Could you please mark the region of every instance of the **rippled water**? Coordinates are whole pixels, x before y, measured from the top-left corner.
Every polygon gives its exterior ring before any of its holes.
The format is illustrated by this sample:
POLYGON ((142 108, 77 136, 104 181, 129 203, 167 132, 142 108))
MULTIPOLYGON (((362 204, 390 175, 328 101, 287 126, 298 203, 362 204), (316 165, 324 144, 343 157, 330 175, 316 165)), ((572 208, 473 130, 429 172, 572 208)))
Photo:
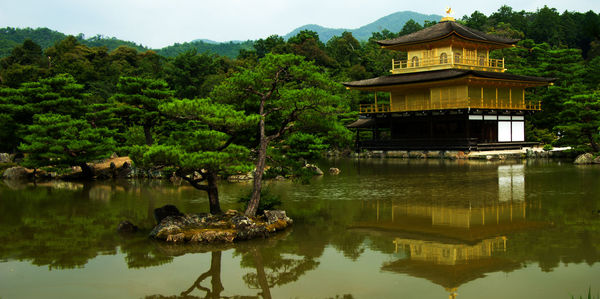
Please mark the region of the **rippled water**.
MULTIPOLYGON (((169 245, 149 240, 146 234, 154 224, 152 210, 165 204, 174 204, 185 212, 204 212, 209 208, 205 194, 186 186, 174 186, 165 181, 138 181, 98 182, 90 184, 56 182, 33 184, 0 183, 0 298, 223 298, 466 298, 566 298, 586 296, 590 287, 594 296, 600 288, 600 167, 556 162, 501 163, 497 162, 374 160, 331 160, 320 163, 321 168, 340 167, 342 175, 317 177, 307 185, 284 181, 269 182, 268 191, 281 197, 284 208, 295 221, 292 228, 272 239, 251 241, 227 246, 169 245), (145 229, 135 236, 125 237, 115 233, 116 225, 125 218, 145 229)), ((250 184, 221 183, 220 190, 223 208, 240 208, 236 200, 250 191, 250 184)))

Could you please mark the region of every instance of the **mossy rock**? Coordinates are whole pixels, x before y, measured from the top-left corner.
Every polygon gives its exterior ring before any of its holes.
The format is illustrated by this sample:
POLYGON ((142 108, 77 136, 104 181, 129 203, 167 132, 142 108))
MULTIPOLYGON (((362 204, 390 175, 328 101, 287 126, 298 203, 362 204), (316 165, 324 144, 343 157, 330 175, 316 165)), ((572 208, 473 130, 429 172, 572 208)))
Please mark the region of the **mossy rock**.
POLYGON ((279 231, 286 229, 293 221, 286 215, 285 211, 274 211, 268 210, 262 215, 258 217, 247 217, 236 211, 231 210, 226 213, 220 215, 202 214, 188 214, 169 216, 164 218, 150 233, 151 238, 172 243, 203 243, 207 244, 220 243, 227 243, 258 238, 265 238, 279 231))

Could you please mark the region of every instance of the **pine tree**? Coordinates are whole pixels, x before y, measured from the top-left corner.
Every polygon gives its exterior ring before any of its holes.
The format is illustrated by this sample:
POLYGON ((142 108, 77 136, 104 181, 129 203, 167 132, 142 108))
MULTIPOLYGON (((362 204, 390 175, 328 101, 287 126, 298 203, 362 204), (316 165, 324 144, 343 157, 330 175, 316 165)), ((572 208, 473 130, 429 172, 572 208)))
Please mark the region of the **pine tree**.
POLYGON ((61 172, 65 172, 73 166, 80 166, 84 177, 91 178, 93 173, 87 162, 108 157, 114 149, 115 144, 108 129, 104 128, 93 128, 86 121, 72 118, 68 115, 62 115, 50 113, 36 114, 32 124, 26 127, 28 134, 24 137, 24 141, 18 149, 27 154, 22 165, 29 168, 61 172))
POLYGON ((114 111, 128 126, 137 125, 143 127, 146 145, 151 145, 155 142, 152 135, 154 129, 160 124, 161 120, 160 114, 158 109, 159 105, 169 102, 173 96, 173 92, 169 89, 167 83, 161 80, 150 79, 134 77, 121 77, 117 86, 118 92, 110 99, 118 106, 114 111))
POLYGON ((600 137, 600 92, 588 93, 572 96, 569 100, 564 103, 564 110, 560 112, 559 117, 561 125, 554 127, 559 133, 561 137, 561 142, 571 145, 577 146, 583 144, 589 144, 593 151, 600 152, 600 147, 599 143, 600 137))
POLYGON ((177 176, 189 182, 193 187, 207 192, 209 200, 211 214, 221 213, 218 195, 217 180, 219 175, 226 176, 231 174, 246 173, 252 169, 252 165, 249 159, 249 151, 246 147, 234 144, 238 132, 247 127, 257 122, 257 118, 253 116, 249 117, 242 112, 234 110, 232 106, 214 103, 208 99, 198 99, 186 100, 178 100, 160 105, 160 111, 171 118, 180 122, 179 129, 170 133, 168 139, 162 144, 155 144, 151 146, 135 146, 132 150, 131 157, 137 165, 146 168, 154 168, 163 169, 171 166, 177 176))
MULTIPOLYGON (((253 192, 245 214, 251 216, 256 213, 260 199, 263 174, 266 166, 267 150, 271 144, 278 140, 284 140, 292 133, 308 127, 315 120, 322 125, 333 124, 335 120, 334 116, 340 107, 345 107, 344 99, 336 94, 340 85, 334 82, 312 62, 308 62, 302 57, 291 54, 279 55, 268 54, 261 59, 256 67, 247 69, 235 74, 213 90, 213 98, 221 102, 231 104, 258 118, 258 131, 256 167, 253 192)), ((317 138, 309 139, 303 139, 317 141, 317 138)), ((316 133, 320 130, 306 133, 316 133)))

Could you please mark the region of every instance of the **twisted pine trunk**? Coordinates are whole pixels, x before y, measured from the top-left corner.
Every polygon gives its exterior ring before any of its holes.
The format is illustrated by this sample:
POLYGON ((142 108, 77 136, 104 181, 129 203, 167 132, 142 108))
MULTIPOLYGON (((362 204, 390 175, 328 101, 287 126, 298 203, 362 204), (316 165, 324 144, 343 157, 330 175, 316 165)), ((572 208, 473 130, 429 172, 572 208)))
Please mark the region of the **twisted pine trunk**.
POLYGON ((260 141, 258 153, 258 158, 254 175, 253 188, 252 195, 245 212, 245 216, 254 216, 256 213, 259 205, 261 193, 262 185, 262 177, 264 172, 266 160, 266 154, 268 141, 265 135, 265 124, 264 117, 261 117, 259 124, 260 136, 260 141))
POLYGON ((218 193, 217 182, 217 176, 214 172, 210 172, 206 174, 207 176, 207 190, 209 201, 210 213, 214 215, 215 214, 221 214, 222 212, 220 206, 218 193))

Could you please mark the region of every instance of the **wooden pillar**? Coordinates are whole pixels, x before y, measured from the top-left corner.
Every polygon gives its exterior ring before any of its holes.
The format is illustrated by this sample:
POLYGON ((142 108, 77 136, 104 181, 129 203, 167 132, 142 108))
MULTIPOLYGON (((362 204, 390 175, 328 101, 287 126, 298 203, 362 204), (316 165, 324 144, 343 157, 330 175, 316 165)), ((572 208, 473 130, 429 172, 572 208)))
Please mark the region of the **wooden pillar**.
POLYGON ((481 87, 481 104, 480 108, 484 108, 483 103, 484 105, 484 87, 481 87))
POLYGON ((429 125, 429 134, 430 142, 433 138, 433 117, 431 112, 430 111, 428 115, 429 125))
POLYGON ((495 102, 495 107, 493 108, 497 109, 498 105, 498 89, 496 86, 495 91, 496 89, 496 94, 495 99, 496 97, 495 102))
POLYGON ((360 150, 360 128, 356 128, 356 143, 355 148, 357 152, 360 150))
POLYGON ((471 147, 470 146, 470 137, 471 139, 470 130, 470 124, 469 115, 467 114, 466 118, 465 122, 466 121, 465 125, 466 131, 467 146, 471 147))

